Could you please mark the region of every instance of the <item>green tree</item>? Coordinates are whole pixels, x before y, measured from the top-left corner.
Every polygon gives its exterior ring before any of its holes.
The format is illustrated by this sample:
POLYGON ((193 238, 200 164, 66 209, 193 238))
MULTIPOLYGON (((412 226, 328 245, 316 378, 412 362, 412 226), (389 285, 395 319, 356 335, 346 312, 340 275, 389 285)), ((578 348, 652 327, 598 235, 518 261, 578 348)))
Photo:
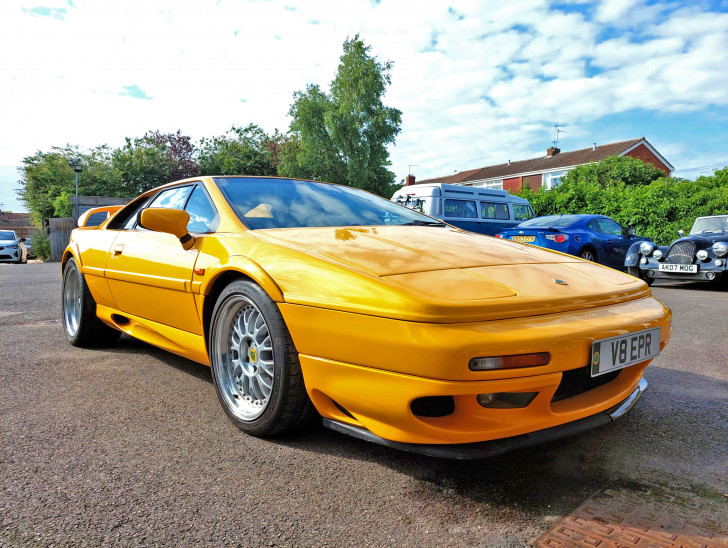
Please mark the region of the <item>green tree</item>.
POLYGON ((665 177, 665 173, 651 164, 638 159, 627 156, 610 156, 598 162, 579 166, 569 171, 564 178, 564 182, 576 181, 594 183, 605 188, 620 182, 629 185, 646 185, 660 178, 665 177))
POLYGON ((390 185, 394 180, 394 175, 388 168, 390 164, 387 145, 392 144, 400 130, 402 112, 383 104, 382 99, 387 87, 391 82, 390 73, 392 66, 391 61, 381 62, 370 55, 370 49, 357 35, 352 39, 345 40, 338 70, 328 94, 315 85, 309 85, 305 91, 296 92, 288 114, 292 117, 289 140, 282 145, 278 170, 280 175, 325 180, 350 185, 382 195, 391 193, 390 185))
POLYGON ((244 128, 233 126, 226 134, 208 139, 202 138, 197 159, 201 175, 253 175, 266 176, 277 175, 278 144, 281 140, 281 136, 277 132, 270 138, 259 126, 251 124, 244 128))
POLYGON ((199 173, 199 168, 194 159, 194 148, 189 137, 183 135, 178 129, 177 133, 162 134, 158 131, 146 133, 143 137, 134 139, 126 138, 125 143, 122 147, 112 152, 112 169, 120 174, 122 187, 128 195, 133 196, 160 185, 177 180, 195 176, 199 173))

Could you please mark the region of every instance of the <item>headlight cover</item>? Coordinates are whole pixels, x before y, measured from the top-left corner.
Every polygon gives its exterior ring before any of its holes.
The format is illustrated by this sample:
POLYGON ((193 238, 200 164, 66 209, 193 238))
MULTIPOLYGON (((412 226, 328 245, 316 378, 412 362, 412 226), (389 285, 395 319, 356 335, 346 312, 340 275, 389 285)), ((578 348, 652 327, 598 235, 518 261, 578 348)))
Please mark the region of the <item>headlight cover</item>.
POLYGON ((17 244, 14 244, 6 246, 8 249, 18 249, 19 247, 19 245, 17 244))
POLYGON ((718 257, 725 257, 728 253, 728 244, 721 242, 715 242, 712 247, 714 254, 718 257))
POLYGON ((653 244, 649 242, 642 242, 639 247, 639 250, 642 255, 649 256, 655 248, 654 244, 653 244))
POLYGON ((663 257, 663 253, 659 249, 655 249, 653 253, 653 257, 658 260, 662 258, 663 257))

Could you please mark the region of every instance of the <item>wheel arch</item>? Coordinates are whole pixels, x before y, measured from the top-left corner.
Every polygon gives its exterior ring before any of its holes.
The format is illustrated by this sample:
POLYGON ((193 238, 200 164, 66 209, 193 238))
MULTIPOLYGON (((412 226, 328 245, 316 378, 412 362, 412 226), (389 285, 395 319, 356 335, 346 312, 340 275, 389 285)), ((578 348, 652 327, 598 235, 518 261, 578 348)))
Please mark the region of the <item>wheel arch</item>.
POLYGON ((232 282, 238 280, 250 281, 261 287, 274 302, 283 302, 284 300, 281 290, 271 277, 256 263, 249 259, 245 259, 244 264, 229 264, 219 269, 203 288, 202 292, 204 295, 202 315, 203 331, 206 346, 209 352, 209 329, 213 311, 218 298, 222 291, 232 282))

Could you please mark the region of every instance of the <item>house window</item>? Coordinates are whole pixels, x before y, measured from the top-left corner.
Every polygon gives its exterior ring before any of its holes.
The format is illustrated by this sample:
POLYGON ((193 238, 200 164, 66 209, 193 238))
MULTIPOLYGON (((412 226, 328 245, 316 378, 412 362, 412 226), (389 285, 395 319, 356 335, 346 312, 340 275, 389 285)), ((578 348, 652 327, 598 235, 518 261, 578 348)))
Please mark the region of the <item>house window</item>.
POLYGON ((491 181, 480 183, 475 184, 471 186, 482 188, 502 190, 503 188, 503 179, 499 180, 491 181))
POLYGON ((567 172, 565 171, 558 171, 560 172, 545 173, 543 176, 543 186, 547 189, 551 189, 555 188, 561 184, 563 178, 567 172))

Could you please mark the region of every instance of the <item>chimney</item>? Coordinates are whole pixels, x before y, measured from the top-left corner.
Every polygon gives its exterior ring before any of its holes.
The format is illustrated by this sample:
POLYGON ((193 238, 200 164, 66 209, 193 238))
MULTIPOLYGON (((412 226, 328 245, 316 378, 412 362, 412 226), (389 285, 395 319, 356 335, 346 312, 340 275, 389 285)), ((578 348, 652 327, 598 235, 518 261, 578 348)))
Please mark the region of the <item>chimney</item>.
POLYGON ((415 176, 411 174, 410 174, 406 176, 405 182, 405 186, 410 186, 415 184, 415 176))
POLYGON ((595 141, 593 144, 593 150, 596 150, 597 146, 595 141))
POLYGON ((551 157, 557 155, 560 151, 560 149, 559 148, 551 147, 547 149, 547 157, 551 157))

